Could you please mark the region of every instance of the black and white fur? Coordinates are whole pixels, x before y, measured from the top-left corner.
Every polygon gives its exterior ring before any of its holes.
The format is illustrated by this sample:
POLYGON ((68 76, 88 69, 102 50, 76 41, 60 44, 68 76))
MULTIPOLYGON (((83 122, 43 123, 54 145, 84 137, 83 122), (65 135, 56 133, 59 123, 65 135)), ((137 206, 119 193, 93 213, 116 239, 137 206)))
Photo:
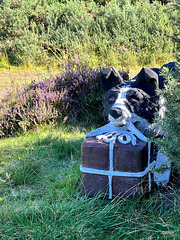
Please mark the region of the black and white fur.
MULTIPOLYGON (((161 130, 159 125, 154 123, 153 122, 156 113, 160 118, 163 118, 165 113, 165 104, 164 106, 165 99, 157 94, 158 90, 164 87, 164 79, 161 75, 161 69, 153 68, 142 68, 138 75, 128 82, 124 80, 120 73, 113 67, 109 67, 101 69, 100 78, 102 88, 104 92, 104 97, 103 101, 104 109, 103 115, 104 115, 106 121, 110 121, 113 125, 118 126, 124 126, 129 121, 133 121, 134 125, 147 137, 161 137, 165 135, 161 130)), ((172 71, 175 66, 175 62, 170 63, 162 66, 168 68, 172 71)), ((166 157, 160 154, 159 158, 162 158, 163 162, 166 157)), ((158 185, 164 185, 168 182, 165 179, 165 183, 161 183, 158 185)))
MULTIPOLYGON (((163 88, 164 78, 160 74, 161 69, 155 69, 143 68, 137 76, 130 81, 126 82, 119 73, 114 67, 109 67, 101 69, 100 79, 102 88, 104 92, 103 102, 104 110, 103 114, 106 121, 110 121, 117 125, 125 125, 127 121, 131 119, 137 117, 138 119, 147 120, 143 122, 149 123, 149 128, 150 130, 150 125, 153 130, 155 126, 153 122, 156 113, 160 117, 158 118, 163 118, 165 113, 165 108, 164 104, 165 100, 162 96, 157 95, 157 91, 163 88)), ((165 65, 163 65, 170 69, 174 69, 175 63, 170 63, 165 65)), ((152 133, 148 133, 151 135, 152 133)))

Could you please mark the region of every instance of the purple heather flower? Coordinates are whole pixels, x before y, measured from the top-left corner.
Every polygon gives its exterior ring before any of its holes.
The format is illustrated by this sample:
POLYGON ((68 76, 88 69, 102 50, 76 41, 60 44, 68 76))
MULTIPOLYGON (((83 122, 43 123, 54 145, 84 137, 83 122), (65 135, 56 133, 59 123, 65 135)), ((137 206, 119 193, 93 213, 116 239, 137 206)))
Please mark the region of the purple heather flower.
MULTIPOLYGON (((83 101, 83 99, 91 101, 91 97, 95 97, 91 96, 94 88, 98 86, 98 82, 97 78, 98 74, 98 70, 94 70, 82 64, 78 64, 74 65, 69 62, 67 62, 64 69, 64 72, 58 76, 49 80, 45 80, 38 83, 32 82, 27 88, 17 89, 8 93, 5 98, 3 103, 0 104, 1 123, 2 123, 6 124, 6 129, 9 123, 8 129, 8 133, 14 134, 20 130, 19 120, 16 116, 20 117, 24 123, 28 123, 25 129, 28 129, 30 125, 37 124, 37 120, 39 122, 48 120, 48 118, 57 116, 57 113, 61 118, 61 116, 68 115, 69 111, 74 112, 78 118, 81 114, 81 109, 86 109, 90 112, 93 112, 93 103, 91 102, 92 106, 86 101, 83 101)), ((0 127, 0 136, 3 136, 5 133, 5 126, 1 124, 0 127)), ((95 100, 101 100, 100 97, 95 100)))
POLYGON ((27 108, 25 111, 26 114, 29 114, 29 110, 27 108))

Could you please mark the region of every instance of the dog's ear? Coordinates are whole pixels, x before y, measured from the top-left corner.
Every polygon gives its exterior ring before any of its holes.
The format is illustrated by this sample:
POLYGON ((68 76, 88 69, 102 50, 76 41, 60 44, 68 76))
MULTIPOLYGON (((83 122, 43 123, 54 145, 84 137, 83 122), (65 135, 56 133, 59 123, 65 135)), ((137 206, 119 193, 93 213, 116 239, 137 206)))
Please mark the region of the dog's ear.
POLYGON ((135 78, 135 81, 132 81, 132 82, 131 86, 134 87, 142 89, 142 90, 148 94, 148 95, 153 96, 156 94, 156 90, 160 89, 159 88, 159 85, 158 74, 154 71, 148 68, 142 68, 142 69, 135 78))
POLYGON ((106 92, 110 89, 118 85, 123 84, 124 84, 123 78, 122 77, 118 71, 113 67, 105 67, 107 68, 102 68, 100 72, 100 78, 101 86, 104 92, 106 92))

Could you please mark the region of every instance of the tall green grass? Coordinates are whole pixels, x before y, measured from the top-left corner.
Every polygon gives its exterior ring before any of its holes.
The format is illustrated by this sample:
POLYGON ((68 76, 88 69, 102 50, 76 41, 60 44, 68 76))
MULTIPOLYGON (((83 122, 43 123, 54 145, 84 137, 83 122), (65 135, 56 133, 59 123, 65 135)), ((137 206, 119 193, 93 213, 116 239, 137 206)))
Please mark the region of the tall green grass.
POLYGON ((134 201, 127 199, 115 199, 111 201, 103 199, 100 195, 90 199, 80 194, 81 180, 81 176, 79 168, 80 162, 81 145, 84 135, 91 129, 81 127, 67 126, 62 125, 58 127, 46 126, 40 128, 33 132, 12 138, 0 140, 0 229, 0 233, 1 239, 73 239, 171 239, 179 239, 180 235, 179 228, 180 214, 178 205, 180 200, 178 192, 172 194, 173 198, 169 208, 164 211, 165 202, 163 193, 155 192, 147 199, 138 199, 134 201))

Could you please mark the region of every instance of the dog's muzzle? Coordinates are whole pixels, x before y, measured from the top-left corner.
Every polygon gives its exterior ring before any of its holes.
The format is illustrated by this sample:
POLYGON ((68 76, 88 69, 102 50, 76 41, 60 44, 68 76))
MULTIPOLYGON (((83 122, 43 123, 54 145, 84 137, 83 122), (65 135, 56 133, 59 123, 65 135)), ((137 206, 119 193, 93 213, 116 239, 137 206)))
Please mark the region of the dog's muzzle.
POLYGON ((131 112, 128 110, 125 104, 126 98, 126 93, 128 89, 128 87, 122 88, 115 102, 109 112, 108 118, 111 123, 116 126, 125 125, 132 116, 131 112))
POLYGON ((115 126, 120 126, 124 125, 130 120, 132 116, 131 112, 129 112, 129 111, 125 106, 121 106, 121 107, 118 108, 118 107, 111 108, 111 109, 108 116, 109 121, 115 126))
POLYGON ((115 119, 116 119, 122 116, 122 110, 119 108, 111 108, 110 113, 109 114, 115 119))

